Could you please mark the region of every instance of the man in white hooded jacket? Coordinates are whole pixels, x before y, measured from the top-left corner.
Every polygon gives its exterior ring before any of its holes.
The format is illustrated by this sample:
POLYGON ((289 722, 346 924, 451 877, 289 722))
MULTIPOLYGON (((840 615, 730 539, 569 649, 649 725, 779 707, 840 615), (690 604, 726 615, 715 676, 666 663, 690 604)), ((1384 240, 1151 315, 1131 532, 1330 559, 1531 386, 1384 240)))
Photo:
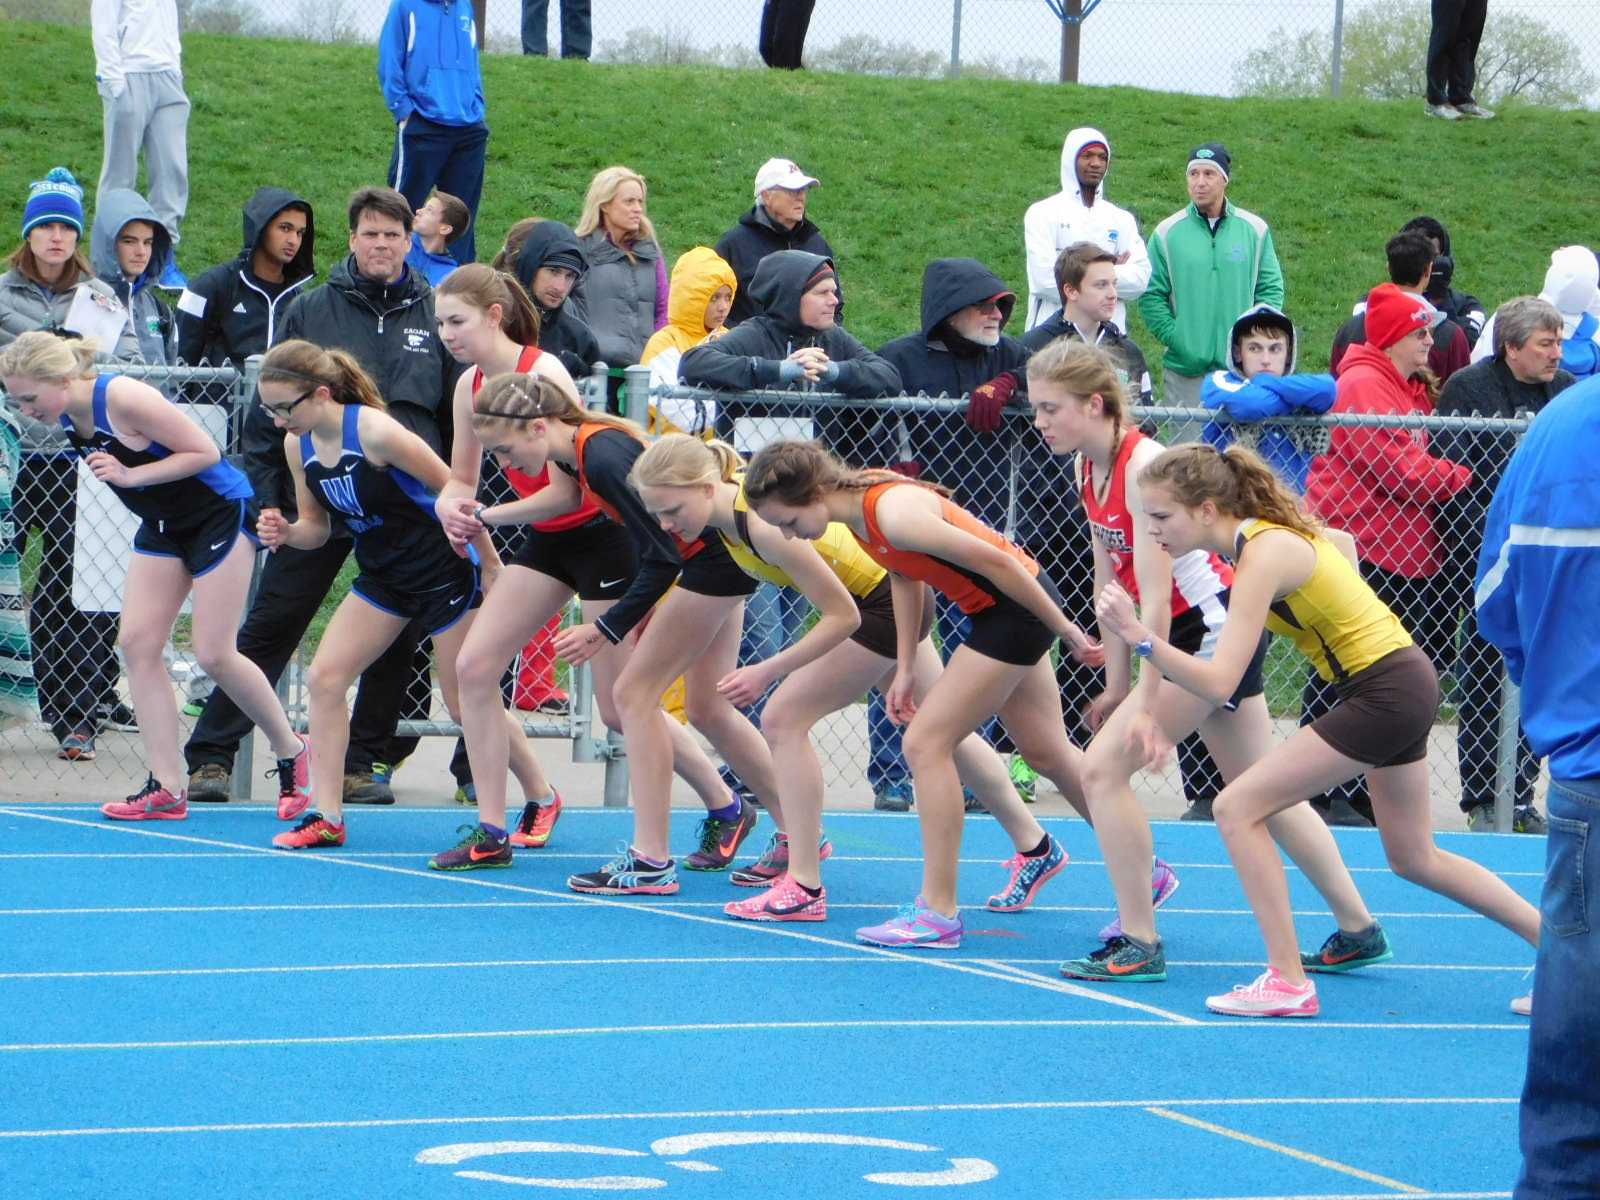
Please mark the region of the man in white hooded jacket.
POLYGON ((1066 134, 1061 159, 1061 191, 1031 204, 1024 219, 1025 247, 1029 293, 1026 328, 1031 329, 1053 315, 1061 306, 1055 278, 1055 264, 1060 251, 1075 242, 1092 241, 1117 257, 1116 282, 1119 300, 1112 321, 1121 332, 1127 329, 1125 302, 1135 300, 1146 290, 1151 274, 1151 263, 1134 214, 1107 201, 1102 181, 1108 172, 1111 153, 1108 138, 1093 127, 1077 127, 1066 134))

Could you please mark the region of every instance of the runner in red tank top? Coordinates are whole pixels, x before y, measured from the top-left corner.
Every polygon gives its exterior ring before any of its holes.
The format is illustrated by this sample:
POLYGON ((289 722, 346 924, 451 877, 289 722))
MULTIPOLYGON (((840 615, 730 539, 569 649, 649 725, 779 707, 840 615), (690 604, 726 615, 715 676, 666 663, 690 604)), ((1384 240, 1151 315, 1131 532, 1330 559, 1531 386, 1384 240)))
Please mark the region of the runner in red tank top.
POLYGON ((1026 812, 999 757, 973 733, 989 717, 999 715, 1020 752, 1085 815, 1079 779, 1081 753, 1068 741, 1048 651, 1059 636, 1083 659, 1098 659, 1098 648, 1064 616, 1053 584, 1022 550, 931 489, 886 471, 848 470, 815 442, 777 442, 755 455, 746 476, 746 495, 760 516, 791 537, 818 538, 831 520, 845 523, 872 558, 893 572, 895 619, 899 642, 895 680, 885 694, 891 720, 908 724, 903 746, 915 780, 924 852, 923 885, 917 903, 895 919, 856 931, 858 939, 876 945, 948 948, 960 945, 963 928, 956 902, 957 862, 964 815, 958 757, 965 756, 984 777, 968 781, 1011 836, 1017 848, 1008 891, 991 900, 990 908, 1013 910, 1065 864, 1065 852, 1026 812), (924 592, 921 581, 940 589, 971 616, 971 635, 923 695, 915 684, 914 657, 924 592))
MULTIPOLYGON (((1130 688, 1130 650, 1148 651, 1126 645, 1102 624, 1107 687, 1091 704, 1086 719, 1098 731, 1087 752, 1084 776, 1094 826, 1118 899, 1118 919, 1102 931, 1103 947, 1060 968, 1067 977, 1106 982, 1160 981, 1166 974, 1164 949, 1155 927, 1154 909, 1177 889, 1176 876, 1158 860, 1152 876, 1153 840, 1150 825, 1131 786, 1132 775, 1197 730, 1225 780, 1232 780, 1266 752, 1273 739, 1260 676, 1268 639, 1263 635, 1239 688, 1227 704, 1217 707, 1172 683, 1146 663, 1136 688, 1130 688)), ((1201 657, 1210 657, 1224 618, 1233 569, 1216 554, 1196 549, 1173 560, 1152 536, 1137 479, 1140 468, 1160 455, 1164 447, 1127 425, 1125 398, 1114 361, 1100 348, 1061 340, 1040 351, 1029 363, 1029 395, 1041 435, 1055 455, 1079 454, 1078 480, 1094 538, 1096 596, 1114 581, 1139 600, 1142 622, 1153 631, 1201 657)), ((1360 931, 1372 922, 1326 826, 1305 803, 1274 816, 1273 835, 1327 899, 1344 930, 1360 931)))

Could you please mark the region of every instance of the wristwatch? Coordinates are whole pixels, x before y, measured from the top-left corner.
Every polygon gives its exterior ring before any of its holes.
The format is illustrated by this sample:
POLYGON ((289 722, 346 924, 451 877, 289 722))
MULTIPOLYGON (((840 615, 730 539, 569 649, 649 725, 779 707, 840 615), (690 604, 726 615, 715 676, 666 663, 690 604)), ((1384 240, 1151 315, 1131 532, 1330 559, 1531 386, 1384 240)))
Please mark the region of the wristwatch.
POLYGON ((1133 649, 1135 654, 1143 658, 1149 658, 1153 655, 1154 644, 1152 638, 1146 637, 1134 645, 1133 649))

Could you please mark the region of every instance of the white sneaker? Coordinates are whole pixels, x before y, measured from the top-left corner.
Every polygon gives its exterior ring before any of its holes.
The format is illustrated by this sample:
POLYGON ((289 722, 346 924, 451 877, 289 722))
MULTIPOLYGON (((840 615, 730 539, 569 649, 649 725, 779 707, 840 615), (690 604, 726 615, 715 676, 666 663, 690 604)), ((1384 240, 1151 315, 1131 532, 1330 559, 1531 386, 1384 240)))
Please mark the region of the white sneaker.
POLYGON ((1526 1017, 1531 1017, 1533 1006, 1533 997, 1531 992, 1526 995, 1515 998, 1510 1002, 1510 1009, 1514 1014, 1526 1017))
POLYGON ((1462 115, 1456 108, 1448 104, 1426 104, 1424 114, 1442 119, 1452 121, 1461 119, 1462 115))
POLYGON ((1255 1017, 1313 1017, 1319 1014, 1320 1006, 1314 984, 1309 979, 1301 988, 1289 984, 1274 967, 1270 967, 1251 984, 1235 986, 1230 993, 1209 997, 1206 1002, 1208 1010, 1225 1015, 1255 1017))
POLYGON ((1464 103, 1453 106, 1457 112, 1459 116, 1466 118, 1491 119, 1495 118, 1495 113, 1479 105, 1472 100, 1464 103))

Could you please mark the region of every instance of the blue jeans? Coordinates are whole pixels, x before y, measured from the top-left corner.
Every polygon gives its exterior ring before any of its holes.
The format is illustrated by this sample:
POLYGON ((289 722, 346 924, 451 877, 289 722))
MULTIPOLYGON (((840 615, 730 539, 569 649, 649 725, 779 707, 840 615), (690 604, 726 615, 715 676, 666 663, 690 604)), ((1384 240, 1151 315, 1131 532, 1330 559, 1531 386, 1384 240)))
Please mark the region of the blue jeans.
POLYGON ((892 788, 902 789, 911 787, 911 777, 903 752, 903 727, 895 724, 889 718, 882 693, 875 688, 870 694, 867 711, 869 743, 869 758, 866 772, 869 785, 876 795, 892 788))
POLYGON ((1595 1020, 1594 999, 1600 992, 1600 797, 1600 777, 1577 781, 1553 780, 1547 797, 1549 826, 1546 875, 1541 898, 1542 931, 1536 966, 1527 1076, 1520 1109, 1520 1141, 1525 1162, 1514 1192, 1515 1200, 1569 1200, 1574 1197, 1600 1195, 1600 1092, 1595 1073, 1600 1057, 1600 1021, 1595 1020))

